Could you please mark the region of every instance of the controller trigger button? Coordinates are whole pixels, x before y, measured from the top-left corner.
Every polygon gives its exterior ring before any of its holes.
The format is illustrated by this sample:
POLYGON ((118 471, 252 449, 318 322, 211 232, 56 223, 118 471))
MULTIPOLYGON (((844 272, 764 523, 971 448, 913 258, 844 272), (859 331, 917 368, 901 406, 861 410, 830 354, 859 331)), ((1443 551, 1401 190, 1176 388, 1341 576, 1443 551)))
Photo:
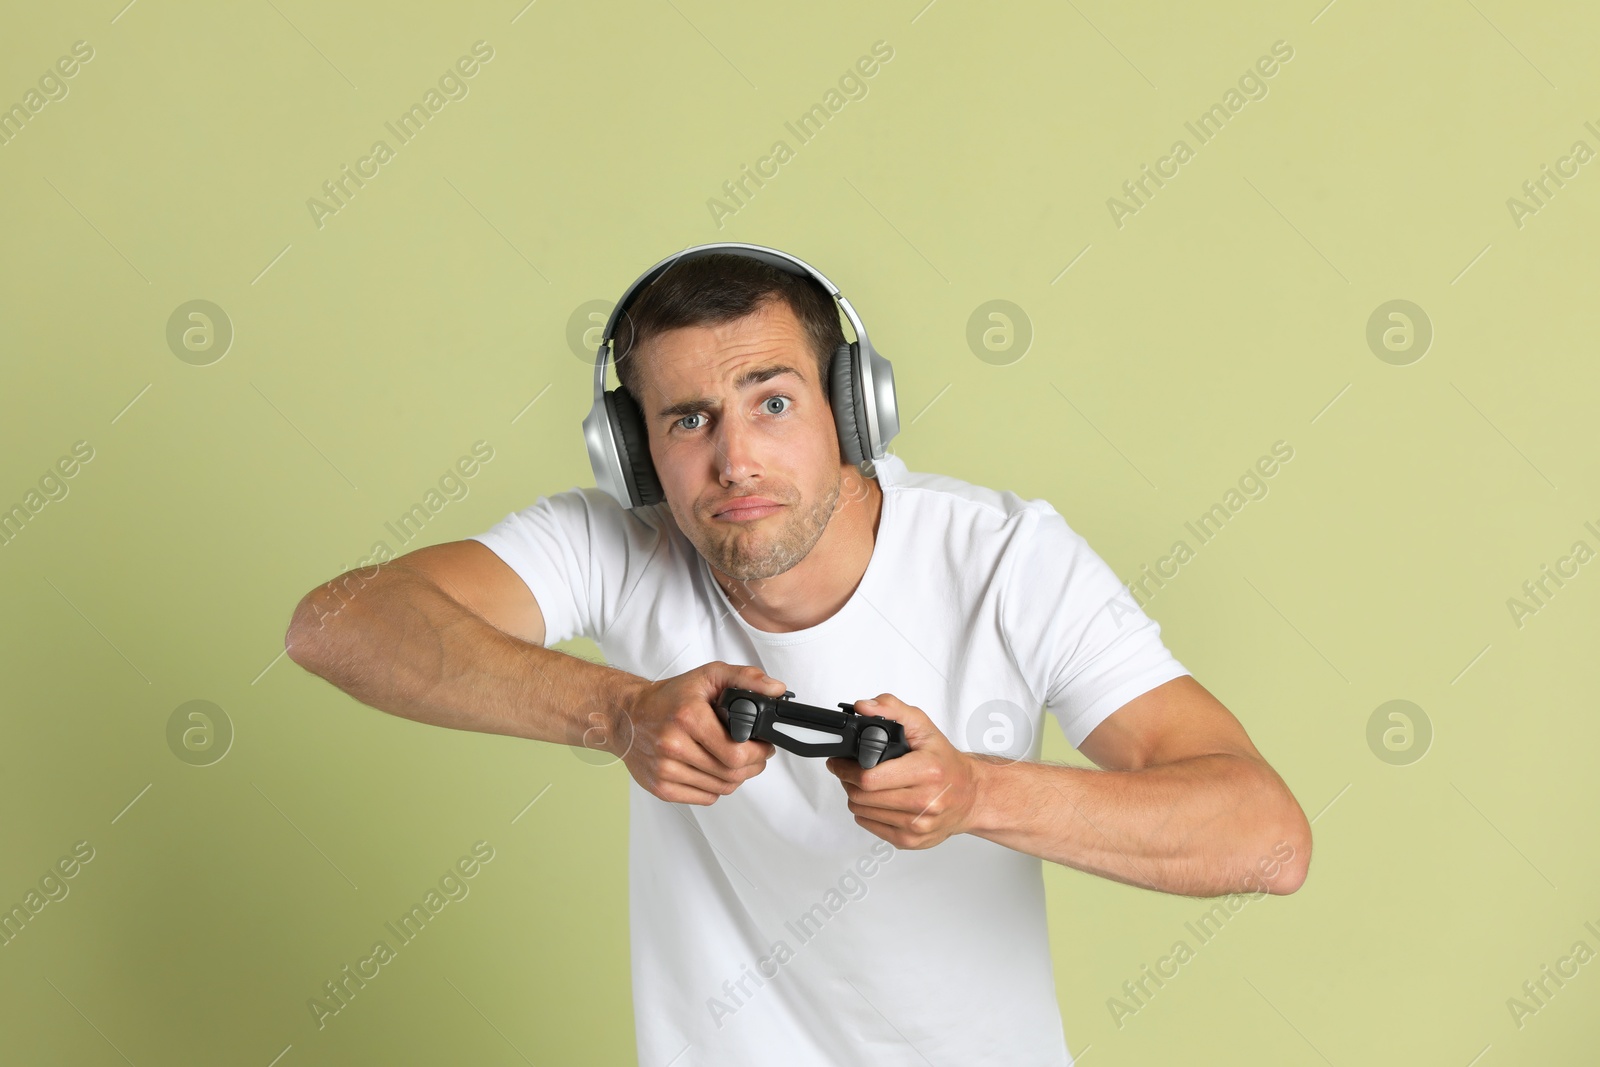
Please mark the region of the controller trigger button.
POLYGON ((728 723, 730 735, 737 742, 744 742, 750 739, 757 717, 757 707, 751 700, 741 697, 732 701, 728 707, 729 717, 728 723))
POLYGON ((873 725, 867 727, 862 731, 858 748, 858 762, 865 769, 869 769, 878 763, 887 746, 888 734, 881 726, 873 725))

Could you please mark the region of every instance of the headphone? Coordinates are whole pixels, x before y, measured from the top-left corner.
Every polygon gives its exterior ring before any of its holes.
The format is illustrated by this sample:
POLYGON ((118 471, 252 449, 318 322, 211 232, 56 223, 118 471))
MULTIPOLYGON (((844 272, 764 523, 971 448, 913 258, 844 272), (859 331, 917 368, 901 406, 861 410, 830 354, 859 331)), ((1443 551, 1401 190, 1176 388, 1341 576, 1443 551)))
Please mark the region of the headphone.
POLYGON ((583 430, 597 486, 630 510, 661 502, 666 499, 650 457, 646 422, 636 400, 625 388, 605 389, 607 361, 612 354, 617 326, 636 296, 677 263, 716 253, 743 255, 794 275, 813 278, 838 302, 856 335, 856 341, 839 345, 832 356, 824 388, 830 398, 842 457, 848 462, 865 465, 866 474, 873 475, 871 460, 885 456, 887 444, 900 431, 892 367, 874 348, 854 307, 823 274, 797 257, 766 246, 741 243, 718 243, 692 246, 659 261, 631 284, 609 316, 596 356, 593 408, 583 421, 583 430))

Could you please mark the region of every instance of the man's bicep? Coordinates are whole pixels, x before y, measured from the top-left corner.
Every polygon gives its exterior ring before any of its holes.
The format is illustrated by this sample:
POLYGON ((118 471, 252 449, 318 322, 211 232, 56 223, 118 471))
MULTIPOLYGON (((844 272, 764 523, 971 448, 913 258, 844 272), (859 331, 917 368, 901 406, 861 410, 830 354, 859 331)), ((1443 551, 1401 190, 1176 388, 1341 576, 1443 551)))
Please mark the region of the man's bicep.
POLYGON ((503 632, 533 644, 544 645, 546 633, 545 619, 538 600, 521 577, 491 549, 480 541, 469 539, 420 548, 397 558, 394 562, 413 570, 437 584, 447 595, 503 632))
POLYGON ((1097 765, 1108 770, 1136 770, 1203 755, 1222 753, 1262 759, 1236 717, 1192 675, 1185 674, 1167 681, 1126 702, 1094 727, 1077 747, 1097 765))

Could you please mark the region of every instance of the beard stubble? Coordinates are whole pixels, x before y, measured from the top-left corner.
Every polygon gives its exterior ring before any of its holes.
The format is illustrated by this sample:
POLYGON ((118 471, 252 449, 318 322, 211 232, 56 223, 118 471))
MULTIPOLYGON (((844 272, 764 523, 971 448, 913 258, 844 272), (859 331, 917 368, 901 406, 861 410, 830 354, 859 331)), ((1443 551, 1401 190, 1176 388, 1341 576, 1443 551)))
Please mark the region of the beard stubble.
POLYGON ((718 571, 739 582, 761 581, 782 574, 803 560, 820 539, 835 511, 842 480, 837 472, 822 494, 807 507, 780 500, 785 506, 773 515, 783 521, 775 530, 748 528, 764 524, 727 524, 708 519, 685 532, 701 555, 718 571))

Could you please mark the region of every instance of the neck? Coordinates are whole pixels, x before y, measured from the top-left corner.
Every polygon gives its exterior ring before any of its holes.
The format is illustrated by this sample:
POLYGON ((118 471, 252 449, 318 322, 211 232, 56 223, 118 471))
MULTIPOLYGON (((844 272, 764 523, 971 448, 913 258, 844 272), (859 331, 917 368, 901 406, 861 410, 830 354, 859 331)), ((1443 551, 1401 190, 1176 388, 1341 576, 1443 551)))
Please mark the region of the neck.
POLYGON ((819 540, 802 561, 774 578, 742 583, 711 567, 713 574, 743 618, 758 630, 779 633, 801 630, 820 624, 843 607, 858 587, 873 554, 882 511, 883 494, 877 478, 861 478, 868 490, 863 500, 846 499, 849 482, 841 484, 841 500, 819 540))

